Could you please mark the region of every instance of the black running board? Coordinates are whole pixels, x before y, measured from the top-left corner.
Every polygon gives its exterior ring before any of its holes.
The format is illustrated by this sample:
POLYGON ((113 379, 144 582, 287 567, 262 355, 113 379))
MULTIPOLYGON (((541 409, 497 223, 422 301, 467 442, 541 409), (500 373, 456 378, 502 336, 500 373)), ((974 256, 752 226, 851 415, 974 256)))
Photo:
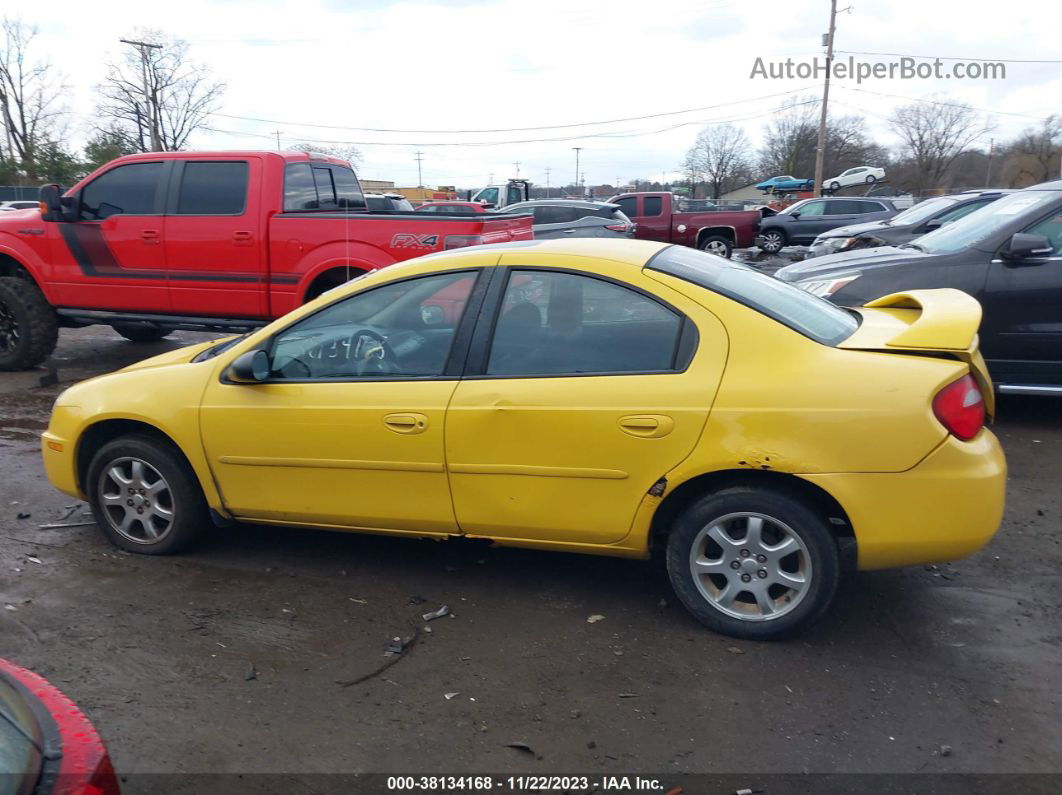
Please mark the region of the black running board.
POLYGON ((60 317, 82 324, 110 324, 124 322, 144 322, 160 324, 173 329, 186 330, 237 331, 244 332, 259 328, 267 324, 268 320, 245 318, 223 318, 94 310, 60 308, 56 310, 60 317))

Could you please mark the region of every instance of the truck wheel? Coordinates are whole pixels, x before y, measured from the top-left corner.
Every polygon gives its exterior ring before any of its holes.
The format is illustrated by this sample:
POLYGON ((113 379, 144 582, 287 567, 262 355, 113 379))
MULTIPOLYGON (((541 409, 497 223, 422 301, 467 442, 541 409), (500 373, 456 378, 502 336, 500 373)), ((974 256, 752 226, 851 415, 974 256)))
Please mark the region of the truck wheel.
POLYGON ((823 615, 833 599, 840 576, 840 561, 836 542, 824 518, 784 491, 752 486, 737 486, 707 495, 691 506, 677 519, 667 540, 667 570, 677 597, 695 618, 715 632, 752 640, 769 640, 797 634, 823 615))
POLYGON ((785 231, 777 229, 770 229, 760 234, 761 244, 761 248, 769 254, 777 254, 787 243, 785 231))
POLYGON ((92 458, 84 485, 98 526, 112 543, 123 549, 143 554, 160 555, 175 553, 193 543, 210 522, 207 506, 195 474, 183 456, 171 446, 150 436, 137 434, 117 438, 105 444, 92 458))
POLYGON ((5 371, 28 369, 37 365, 46 359, 55 348, 58 336, 58 317, 36 285, 23 279, 11 277, 0 278, 0 370, 5 371))
POLYGON ((172 333, 173 329, 151 322, 124 322, 112 324, 112 328, 123 337, 131 341, 140 343, 153 342, 160 340, 172 333))
POLYGON ((730 258, 732 253, 733 248, 731 242, 725 237, 717 235, 712 235, 704 238, 701 242, 700 249, 705 252, 726 258, 730 258))

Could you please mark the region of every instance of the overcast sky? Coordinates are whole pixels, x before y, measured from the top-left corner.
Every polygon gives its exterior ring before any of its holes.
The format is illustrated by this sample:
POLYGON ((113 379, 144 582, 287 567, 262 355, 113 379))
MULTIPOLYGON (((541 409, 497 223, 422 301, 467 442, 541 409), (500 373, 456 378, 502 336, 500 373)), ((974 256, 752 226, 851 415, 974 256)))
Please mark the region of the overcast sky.
MULTIPOLYGON (((417 184, 416 148, 423 150, 424 183, 472 187, 519 172, 537 183, 565 184, 575 179, 574 146, 582 146, 581 163, 588 184, 678 176, 683 155, 705 122, 734 120, 758 143, 771 110, 789 96, 821 92, 821 81, 750 79, 755 58, 808 60, 822 53, 820 38, 828 24, 829 0, 252 0, 112 0, 107 3, 20 3, 21 20, 40 27, 38 50, 67 76, 73 133, 82 141, 89 131, 95 86, 125 37, 138 27, 155 28, 190 41, 192 57, 209 65, 228 85, 221 115, 210 122, 219 132, 197 134, 195 148, 275 148, 278 128, 282 144, 308 140, 357 142, 362 154, 361 176, 417 184), (494 133, 473 131, 566 125, 688 110, 659 118, 580 127, 494 133), (469 130, 458 134, 368 132, 357 127, 403 130, 469 130), (441 143, 481 143, 523 141, 489 146, 437 146, 441 143), (230 116, 278 120, 258 122, 230 116)), ((957 0, 853 0, 853 11, 838 15, 836 49, 982 59, 1059 59, 1062 6, 1055 0, 1028 0, 1006 4, 957 0)), ((883 119, 905 98, 951 98, 994 111, 995 137, 1006 138, 1050 113, 1062 113, 1062 64, 1008 63, 1006 80, 871 80, 856 91, 854 80, 836 81, 830 95, 835 112, 864 114, 882 142, 894 143, 883 119)), ((888 57, 856 56, 874 62, 888 57)))

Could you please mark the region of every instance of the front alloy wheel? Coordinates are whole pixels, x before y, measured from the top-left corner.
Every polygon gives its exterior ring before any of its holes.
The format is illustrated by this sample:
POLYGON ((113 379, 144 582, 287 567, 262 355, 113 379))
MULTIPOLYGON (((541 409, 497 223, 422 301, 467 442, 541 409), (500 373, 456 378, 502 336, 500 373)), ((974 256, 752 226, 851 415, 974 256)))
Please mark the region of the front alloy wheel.
POLYGON ((160 473, 149 463, 137 458, 125 457, 114 460, 102 474, 98 488, 99 502, 104 516, 114 532, 135 544, 152 544, 163 540, 174 526, 175 508, 171 487, 160 473))
POLYGON ((785 237, 782 232, 775 230, 769 230, 761 234, 761 246, 763 250, 770 254, 776 254, 786 245, 785 237))

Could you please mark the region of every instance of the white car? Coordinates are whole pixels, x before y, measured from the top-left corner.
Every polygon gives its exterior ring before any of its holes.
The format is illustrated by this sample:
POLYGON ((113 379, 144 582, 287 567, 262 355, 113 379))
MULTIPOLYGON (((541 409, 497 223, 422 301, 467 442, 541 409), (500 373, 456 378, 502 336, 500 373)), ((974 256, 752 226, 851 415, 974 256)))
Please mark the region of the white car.
POLYGON ((9 211, 23 209, 35 208, 39 206, 38 201, 24 200, 9 200, 7 201, 0 201, 0 211, 9 211))
POLYGON ((837 176, 824 180, 823 185, 827 190, 835 191, 843 187, 862 184, 872 184, 884 178, 885 172, 883 168, 863 166, 848 169, 837 176))

